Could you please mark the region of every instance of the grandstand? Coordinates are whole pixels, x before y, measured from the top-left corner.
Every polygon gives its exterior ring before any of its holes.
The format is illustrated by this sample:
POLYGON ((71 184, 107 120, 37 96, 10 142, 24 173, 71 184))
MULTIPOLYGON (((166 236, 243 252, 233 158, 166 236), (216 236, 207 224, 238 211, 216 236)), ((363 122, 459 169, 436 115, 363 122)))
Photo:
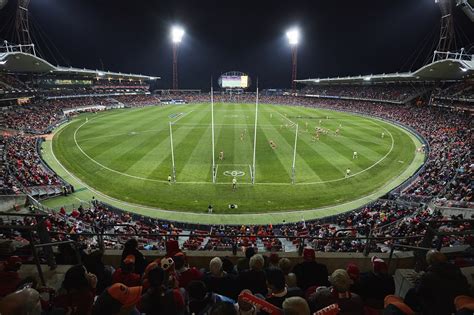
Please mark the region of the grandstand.
MULTIPOLYGON (((5 41, 0 51, 0 314, 321 314, 472 314, 474 310, 474 220, 472 140, 474 106, 474 55, 464 49, 457 52, 436 49, 431 60, 415 71, 375 75, 298 79, 291 89, 249 89, 250 76, 241 72, 227 72, 219 78, 220 89, 156 90, 157 76, 55 66, 37 53, 32 43, 11 44, 5 41), (245 77, 245 87, 222 84, 223 76, 231 85, 245 77), (317 160, 324 148, 329 155, 317 160), (238 180, 231 189, 231 178, 238 180)), ((439 0, 442 13, 446 13, 449 0, 439 0)), ((173 64, 173 86, 177 87, 177 65, 173 64)), ((469 1, 461 1, 463 10, 473 9, 469 1)), ((28 8, 29 1, 19 0, 19 7, 28 8)), ((441 39, 447 25, 442 15, 441 39)))

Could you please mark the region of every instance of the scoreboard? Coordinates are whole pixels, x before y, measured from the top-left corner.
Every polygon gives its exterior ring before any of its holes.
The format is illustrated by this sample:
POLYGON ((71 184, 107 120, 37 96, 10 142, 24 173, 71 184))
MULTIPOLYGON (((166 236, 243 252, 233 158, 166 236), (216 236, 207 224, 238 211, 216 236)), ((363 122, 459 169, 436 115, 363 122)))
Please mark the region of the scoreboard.
POLYGON ((222 88, 240 88, 244 89, 249 87, 249 79, 247 75, 224 75, 222 76, 221 77, 221 84, 222 88))

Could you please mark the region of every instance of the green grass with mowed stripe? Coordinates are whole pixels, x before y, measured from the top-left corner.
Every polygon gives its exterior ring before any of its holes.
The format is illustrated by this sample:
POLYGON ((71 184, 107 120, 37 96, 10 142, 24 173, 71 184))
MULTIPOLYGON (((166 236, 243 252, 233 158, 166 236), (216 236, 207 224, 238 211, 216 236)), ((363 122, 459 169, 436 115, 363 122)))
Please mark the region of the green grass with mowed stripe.
POLYGON ((127 202, 164 209, 199 212, 205 212, 209 204, 214 205, 214 213, 255 213, 310 209, 348 202, 375 192, 401 175, 414 160, 416 146, 411 136, 399 127, 376 119, 328 110, 272 105, 259 105, 256 143, 255 185, 251 183, 254 137, 255 104, 219 104, 214 105, 216 182, 212 184, 212 153, 211 104, 154 106, 142 108, 114 110, 97 114, 82 114, 54 135, 53 153, 66 169, 87 185, 107 195, 127 202), (176 183, 169 184, 167 178, 172 172, 172 165, 169 122, 171 122, 176 174, 176 183), (299 128, 296 154, 295 183, 291 184, 296 124, 299 128), (233 191, 231 182, 234 175, 237 180, 237 189, 233 191), (317 126, 321 130, 318 141, 315 136, 317 126), (228 209, 229 204, 239 205, 236 209, 228 209), (346 168, 351 170, 350 176, 345 178, 346 168), (358 152, 358 158, 353 158, 353 151, 358 152), (225 159, 218 159, 222 150, 225 159), (334 134, 339 128, 339 135, 334 134))

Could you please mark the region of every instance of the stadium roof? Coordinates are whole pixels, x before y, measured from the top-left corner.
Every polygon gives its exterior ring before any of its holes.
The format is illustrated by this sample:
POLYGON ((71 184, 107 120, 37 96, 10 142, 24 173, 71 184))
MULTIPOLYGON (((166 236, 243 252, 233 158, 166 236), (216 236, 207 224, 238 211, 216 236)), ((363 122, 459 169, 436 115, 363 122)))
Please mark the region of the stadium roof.
POLYGON ((99 77, 114 79, 156 80, 161 78, 157 77, 137 74, 129 74, 125 73, 96 70, 75 68, 71 67, 55 66, 43 59, 39 57, 34 53, 34 49, 27 49, 29 48, 33 48, 33 46, 28 47, 17 45, 19 46, 3 46, 0 52, 0 72, 3 71, 17 73, 34 73, 39 74, 43 73, 62 74, 68 74, 81 75, 91 77, 99 77))
POLYGON ((296 80, 296 82, 310 85, 327 84, 348 84, 373 83, 415 82, 438 81, 454 81, 474 78, 474 55, 468 55, 461 53, 449 53, 435 51, 434 57, 432 62, 413 72, 393 73, 387 74, 365 75, 330 78, 321 78, 296 80))

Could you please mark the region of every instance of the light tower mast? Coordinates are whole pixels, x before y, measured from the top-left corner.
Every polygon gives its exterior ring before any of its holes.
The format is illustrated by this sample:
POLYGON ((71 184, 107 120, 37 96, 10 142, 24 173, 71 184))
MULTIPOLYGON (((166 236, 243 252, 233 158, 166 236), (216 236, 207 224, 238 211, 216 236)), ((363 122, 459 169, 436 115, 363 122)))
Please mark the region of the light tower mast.
POLYGON ((440 8, 441 12, 441 19, 440 36, 436 51, 441 52, 445 52, 449 51, 452 47, 451 47, 454 37, 454 28, 452 12, 452 0, 436 0, 440 8))
POLYGON ((173 76, 172 89, 177 91, 178 87, 178 51, 179 45, 181 42, 182 38, 184 35, 184 31, 181 27, 174 26, 171 30, 171 36, 173 47, 173 76))
POLYGON ((34 53, 33 48, 32 41, 29 28, 29 12, 28 7, 31 0, 18 0, 16 14, 15 24, 16 36, 15 41, 21 45, 25 45, 25 52, 34 53))
POLYGON ((296 83, 295 81, 297 77, 297 45, 299 41, 300 33, 299 35, 299 30, 295 28, 293 28, 288 31, 287 31, 286 35, 287 37, 292 50, 292 68, 291 81, 292 93, 294 94, 296 90, 296 83))

